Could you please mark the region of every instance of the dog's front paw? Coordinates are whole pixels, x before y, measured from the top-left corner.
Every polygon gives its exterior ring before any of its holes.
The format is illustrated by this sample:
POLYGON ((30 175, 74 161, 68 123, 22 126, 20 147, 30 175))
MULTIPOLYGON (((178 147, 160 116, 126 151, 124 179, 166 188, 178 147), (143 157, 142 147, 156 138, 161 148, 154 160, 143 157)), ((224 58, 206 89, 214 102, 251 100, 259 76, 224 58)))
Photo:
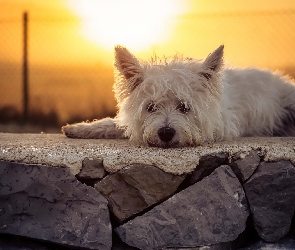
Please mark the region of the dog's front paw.
POLYGON ((118 139, 125 138, 124 135, 124 130, 122 129, 117 128, 116 124, 114 120, 115 119, 108 118, 104 118, 106 119, 96 120, 92 121, 94 122, 84 122, 73 124, 67 125, 62 127, 62 132, 68 137, 73 138, 94 139, 118 139))
POLYGON ((72 138, 79 138, 79 136, 77 134, 77 128, 76 130, 75 125, 65 125, 67 126, 63 126, 61 129, 62 133, 66 135, 67 137, 72 138))

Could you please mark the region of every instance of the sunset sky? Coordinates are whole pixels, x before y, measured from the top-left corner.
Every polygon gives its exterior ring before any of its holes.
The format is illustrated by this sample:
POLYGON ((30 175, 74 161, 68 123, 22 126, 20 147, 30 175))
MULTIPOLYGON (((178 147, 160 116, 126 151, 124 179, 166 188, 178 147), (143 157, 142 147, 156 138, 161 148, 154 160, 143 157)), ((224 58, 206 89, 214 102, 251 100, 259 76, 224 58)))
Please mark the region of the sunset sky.
POLYGON ((0 108, 9 105, 20 108, 22 100, 21 70, 22 60, 22 14, 27 10, 29 18, 29 49, 30 107, 47 111, 55 110, 62 121, 68 121, 69 117, 82 114, 94 116, 104 109, 115 110, 115 102, 112 91, 113 75, 114 46, 118 44, 125 46, 140 59, 147 59, 154 54, 158 56, 172 56, 177 53, 192 58, 203 59, 221 44, 225 44, 225 62, 227 66, 268 68, 295 76, 295 0, 249 0, 245 1, 235 0, 81 0, 0 0, 0 108), (77 106, 77 100, 81 100, 77 106))
MULTIPOLYGON (((259 66, 267 63, 274 67, 281 64, 290 64, 290 58, 294 58, 295 32, 295 1, 291 0, 249 0, 245 1, 223 0, 152 0, 148 1, 134 0, 53 0, 49 1, 29 0, 0 0, 0 22, 20 19, 22 11, 28 11, 32 22, 30 26, 31 33, 31 50, 32 60, 42 61, 46 57, 55 57, 59 52, 51 53, 51 49, 63 51, 63 61, 75 62, 87 57, 87 60, 96 60, 95 56, 108 63, 112 61, 113 46, 117 44, 122 44, 138 55, 145 57, 155 52, 160 55, 171 55, 179 53, 192 57, 203 58, 221 44, 225 44, 226 58, 228 62, 240 65, 255 64, 259 66), (288 58, 283 58, 281 54, 288 50, 293 55, 288 58), (261 18, 251 19, 250 15, 256 16, 263 11, 261 18), (279 14, 280 11, 293 11, 293 14, 279 14), (93 53, 94 48, 98 53, 93 53), (58 25, 53 24, 60 21, 58 25)), ((7 58, 17 59, 16 49, 20 50, 20 44, 9 44, 7 58)), ((6 41, 1 39, 0 44, 2 49, 8 46, 6 41)), ((21 32, 20 27, 13 32, 21 32)))

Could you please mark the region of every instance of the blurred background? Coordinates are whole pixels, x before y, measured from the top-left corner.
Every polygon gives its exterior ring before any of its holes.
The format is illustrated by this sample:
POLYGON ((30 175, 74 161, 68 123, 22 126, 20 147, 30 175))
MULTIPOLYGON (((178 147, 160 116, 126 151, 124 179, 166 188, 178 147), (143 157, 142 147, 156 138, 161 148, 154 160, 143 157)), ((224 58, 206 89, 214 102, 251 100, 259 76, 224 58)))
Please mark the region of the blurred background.
POLYGON ((225 63, 231 67, 258 67, 278 70, 295 78, 295 0, 249 0, 245 1, 227 0, 97 0, 53 0, 49 1, 31 0, 0 0, 0 132, 58 132, 63 124, 116 115, 116 102, 112 94, 113 74, 113 48, 118 44, 125 46, 134 54, 142 59, 147 59, 154 54, 158 56, 172 56, 177 53, 189 57, 203 59, 221 44, 225 44, 225 63))

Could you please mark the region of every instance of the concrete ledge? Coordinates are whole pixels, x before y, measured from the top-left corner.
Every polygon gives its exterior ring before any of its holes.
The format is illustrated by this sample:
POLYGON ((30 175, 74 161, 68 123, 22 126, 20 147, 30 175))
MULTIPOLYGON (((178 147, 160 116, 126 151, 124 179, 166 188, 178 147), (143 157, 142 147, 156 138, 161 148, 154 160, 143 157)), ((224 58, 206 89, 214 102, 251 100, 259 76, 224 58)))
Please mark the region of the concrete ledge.
POLYGON ((155 166, 166 172, 178 175, 191 172, 197 167, 200 157, 215 153, 224 152, 231 156, 240 153, 242 158, 247 155, 253 150, 258 152, 261 157, 266 161, 290 160, 295 165, 295 137, 272 137, 241 138, 231 141, 227 141, 191 148, 167 149, 145 147, 141 146, 131 145, 128 140, 98 140, 70 139, 61 134, 14 134, 0 133, 0 160, 11 161, 32 164, 42 164, 57 167, 68 167, 71 173, 75 175, 79 173, 82 167, 82 161, 86 158, 102 158, 104 167, 110 173, 116 172, 126 166, 133 164, 146 164, 155 166))

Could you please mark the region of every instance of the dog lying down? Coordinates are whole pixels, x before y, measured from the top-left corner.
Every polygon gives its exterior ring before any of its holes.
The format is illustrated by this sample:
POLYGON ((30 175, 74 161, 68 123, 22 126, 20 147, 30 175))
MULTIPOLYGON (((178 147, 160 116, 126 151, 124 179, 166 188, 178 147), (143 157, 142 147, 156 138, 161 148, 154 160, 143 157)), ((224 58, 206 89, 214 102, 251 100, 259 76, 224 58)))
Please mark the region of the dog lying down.
POLYGON ((115 48, 115 82, 113 87, 118 106, 117 116, 113 119, 109 118, 67 125, 62 128, 62 132, 69 138, 126 138, 139 145, 146 145, 160 147, 180 147, 201 145, 205 143, 245 136, 295 136, 295 86, 289 78, 266 70, 251 68, 223 68, 223 54, 224 46, 220 46, 203 61, 188 59, 178 56, 171 59, 154 60, 150 62, 139 60, 124 47, 119 46, 115 48))

